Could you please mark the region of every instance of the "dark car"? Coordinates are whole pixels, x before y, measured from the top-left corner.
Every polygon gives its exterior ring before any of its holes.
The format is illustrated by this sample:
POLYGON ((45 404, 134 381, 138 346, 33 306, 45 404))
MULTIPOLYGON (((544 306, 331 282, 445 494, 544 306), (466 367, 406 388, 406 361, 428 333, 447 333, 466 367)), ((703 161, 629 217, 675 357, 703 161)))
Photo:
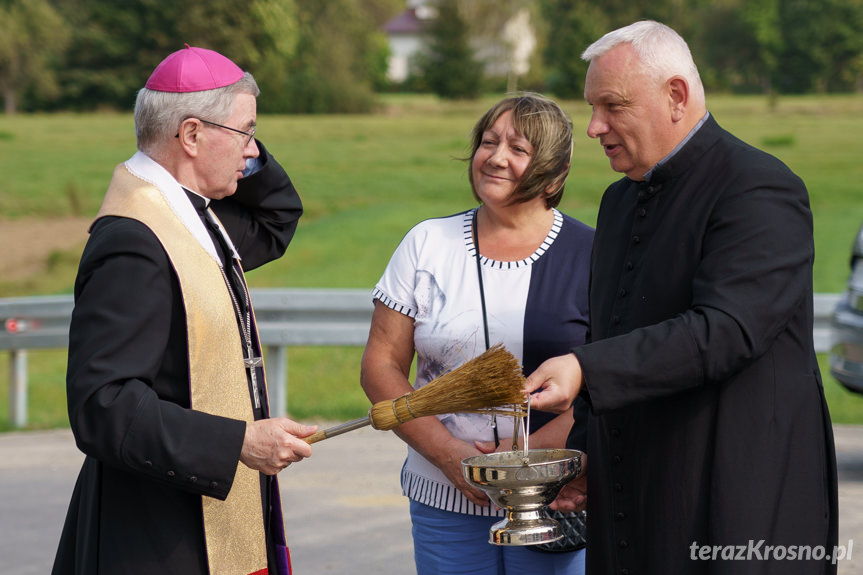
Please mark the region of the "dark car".
POLYGON ((863 393, 863 226, 861 226, 852 249, 851 262, 851 271, 847 284, 847 288, 834 309, 832 320, 832 342, 830 356, 830 372, 845 388, 858 393, 863 393))

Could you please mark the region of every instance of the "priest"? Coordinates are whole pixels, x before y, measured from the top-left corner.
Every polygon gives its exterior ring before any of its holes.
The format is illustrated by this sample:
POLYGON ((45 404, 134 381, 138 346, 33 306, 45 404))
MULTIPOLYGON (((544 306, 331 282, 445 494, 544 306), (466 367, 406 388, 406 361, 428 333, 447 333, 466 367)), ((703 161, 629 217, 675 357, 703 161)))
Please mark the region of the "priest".
POLYGON ((115 169, 80 262, 74 290, 75 302, 70 331, 67 383, 68 417, 77 444, 86 456, 73 493, 53 569, 53 574, 290 574, 276 473, 288 465, 312 454, 303 438, 316 430, 284 418, 270 418, 256 322, 243 273, 282 256, 295 231, 303 206, 287 174, 255 137, 257 85, 253 77, 216 51, 187 46, 162 60, 138 95, 134 112, 138 152, 115 169))
MULTIPOLYGON (((528 379, 527 389, 542 389, 533 397, 532 408, 564 410, 578 393, 591 406, 587 438, 587 572, 592 574, 689 575, 835 575, 838 535, 838 493, 833 432, 813 343, 813 227, 805 183, 778 159, 732 136, 708 110, 703 86, 687 44, 677 32, 658 22, 640 21, 607 34, 586 49, 585 98, 593 109, 586 133, 599 140, 613 170, 626 175, 606 189, 598 213, 589 287, 590 334, 587 344, 545 362, 528 379)), ((563 511, 584 504, 583 484, 573 484, 555 504, 563 511)))

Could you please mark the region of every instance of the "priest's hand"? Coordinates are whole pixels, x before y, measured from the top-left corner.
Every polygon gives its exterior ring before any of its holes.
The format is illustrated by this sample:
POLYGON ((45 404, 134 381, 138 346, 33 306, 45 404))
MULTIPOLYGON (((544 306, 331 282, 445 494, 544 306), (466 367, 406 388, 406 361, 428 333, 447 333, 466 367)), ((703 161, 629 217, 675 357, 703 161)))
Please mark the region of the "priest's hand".
POLYGON ((304 425, 285 418, 270 418, 247 423, 244 440, 240 457, 240 461, 250 468, 261 472, 267 475, 274 475, 292 463, 311 456, 312 451, 310 445, 298 438, 306 437, 317 431, 317 426, 304 425))
POLYGON ((561 413, 570 408, 583 383, 583 378, 580 364, 573 352, 565 355, 550 358, 541 364, 527 379, 525 383, 525 392, 531 392, 538 391, 532 394, 530 408, 555 413, 561 413))
POLYGON ((562 487, 557 497, 549 507, 563 513, 568 513, 576 511, 582 511, 586 508, 587 490, 587 476, 586 471, 587 459, 586 455, 582 455, 582 473, 577 477, 562 487))

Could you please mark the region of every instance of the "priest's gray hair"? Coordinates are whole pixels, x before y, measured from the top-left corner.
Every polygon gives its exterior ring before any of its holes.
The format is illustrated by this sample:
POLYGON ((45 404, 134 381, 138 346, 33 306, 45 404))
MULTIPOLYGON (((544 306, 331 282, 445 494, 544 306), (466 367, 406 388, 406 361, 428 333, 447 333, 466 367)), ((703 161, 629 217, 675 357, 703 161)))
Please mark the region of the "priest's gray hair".
POLYGON ((254 77, 247 71, 242 78, 233 84, 218 89, 182 93, 164 92, 142 88, 137 95, 134 115, 137 144, 137 148, 142 152, 152 155, 176 135, 182 122, 189 118, 197 118, 223 124, 232 114, 235 96, 239 94, 249 94, 257 97, 260 91, 254 77))
POLYGON ((643 20, 607 33, 587 48, 582 55, 582 59, 588 62, 603 55, 620 44, 630 43, 638 57, 644 65, 644 71, 659 83, 663 83, 674 76, 682 76, 689 86, 691 96, 699 101, 704 102, 704 90, 698 71, 686 42, 676 31, 661 23, 649 20, 643 20))

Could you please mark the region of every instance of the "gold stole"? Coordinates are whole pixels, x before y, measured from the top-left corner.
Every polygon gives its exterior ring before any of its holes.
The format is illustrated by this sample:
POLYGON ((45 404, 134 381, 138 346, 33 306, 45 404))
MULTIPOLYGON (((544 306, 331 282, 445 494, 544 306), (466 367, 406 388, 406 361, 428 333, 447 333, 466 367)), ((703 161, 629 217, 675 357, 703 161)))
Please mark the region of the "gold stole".
MULTIPOLYGON (((218 265, 174 214, 160 191, 154 186, 132 174, 121 164, 116 168, 98 216, 122 216, 140 221, 153 231, 163 246, 178 277, 186 314, 192 409, 229 418, 250 422, 254 419, 235 312, 218 265)), ((215 575, 242 575, 267 573, 267 557, 259 473, 238 462, 233 485, 225 501, 202 495, 205 536, 210 572, 215 575)))

